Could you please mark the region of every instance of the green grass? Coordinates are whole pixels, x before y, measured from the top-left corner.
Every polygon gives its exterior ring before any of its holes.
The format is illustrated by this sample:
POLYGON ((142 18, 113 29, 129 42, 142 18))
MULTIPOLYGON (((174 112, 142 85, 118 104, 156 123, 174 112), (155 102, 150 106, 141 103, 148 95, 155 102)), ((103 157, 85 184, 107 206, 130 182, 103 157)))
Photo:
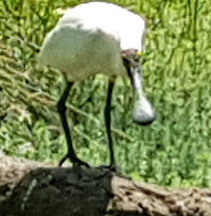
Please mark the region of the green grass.
MULTIPOLYGON (((146 18, 148 30, 145 55, 143 60, 144 78, 144 88, 154 105, 158 115, 157 120, 151 126, 141 127, 132 122, 132 92, 128 80, 119 79, 115 89, 112 105, 113 133, 117 160, 124 173, 136 179, 168 186, 183 187, 198 186, 209 187, 211 183, 211 82, 211 53, 210 40, 211 6, 208 1, 188 0, 166 1, 160 0, 146 1, 142 0, 132 1, 122 1, 113 2, 132 9, 146 18)), ((64 88, 63 76, 57 70, 40 69, 37 64, 37 54, 46 34, 56 23, 60 16, 56 11, 60 8, 65 8, 77 5, 80 1, 39 0, 35 1, 19 0, 2 0, 0 4, 0 67, 0 149, 10 155, 25 157, 42 161, 58 162, 66 152, 65 140, 55 106, 64 88)), ((108 153, 103 116, 107 78, 101 75, 76 84, 69 98, 69 115, 72 121, 74 143, 80 157, 94 165, 108 163, 108 153)))

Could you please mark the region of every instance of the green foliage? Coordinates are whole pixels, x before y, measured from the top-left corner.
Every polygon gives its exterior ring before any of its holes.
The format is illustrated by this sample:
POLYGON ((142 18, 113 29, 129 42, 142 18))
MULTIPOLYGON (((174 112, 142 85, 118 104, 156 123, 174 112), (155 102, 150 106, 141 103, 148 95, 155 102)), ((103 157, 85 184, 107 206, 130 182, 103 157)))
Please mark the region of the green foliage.
MULTIPOLYGON (((137 179, 169 186, 210 186, 211 180, 211 108, 211 76, 210 72, 211 64, 210 30, 211 16, 211 4, 205 0, 179 0, 175 1, 151 0, 147 1, 141 0, 114 0, 113 2, 133 10, 142 15, 146 18, 149 31, 146 40, 146 53, 143 60, 145 90, 153 102, 158 114, 157 121, 150 126, 140 127, 132 122, 131 115, 133 95, 128 80, 119 79, 115 89, 112 105, 113 134, 115 143, 115 151, 119 165, 125 173, 137 179)), ((66 146, 64 136, 56 110, 55 106, 64 88, 63 78, 58 70, 46 69, 40 69, 37 64, 37 54, 46 34, 56 23, 60 17, 59 10, 74 6, 85 1, 67 0, 63 1, 55 0, 2 0, 0 4, 0 109, 0 149, 10 155, 21 156, 33 159, 57 163, 64 155, 66 151, 66 146)), ((107 78, 101 75, 78 83, 74 86, 69 99, 68 108, 72 126, 75 146, 80 157, 94 165, 108 163, 108 153, 103 116, 107 78)))

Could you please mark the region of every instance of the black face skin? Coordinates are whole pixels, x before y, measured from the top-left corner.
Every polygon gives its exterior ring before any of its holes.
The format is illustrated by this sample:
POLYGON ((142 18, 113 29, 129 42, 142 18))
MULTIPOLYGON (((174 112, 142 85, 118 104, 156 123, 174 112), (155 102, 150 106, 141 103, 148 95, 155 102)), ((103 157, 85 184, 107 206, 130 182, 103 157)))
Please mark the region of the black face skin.
POLYGON ((122 51, 122 55, 123 63, 128 73, 128 75, 131 81, 131 85, 135 88, 136 88, 140 85, 142 84, 142 75, 140 65, 140 56, 136 53, 138 53, 138 50, 134 49, 130 49, 122 51), (134 73, 132 69, 132 68, 136 70, 136 71, 139 75, 139 77, 135 76, 134 77, 134 73), (137 85, 138 83, 138 86, 137 85))
POLYGON ((136 66, 134 65, 139 64, 140 56, 136 53, 138 53, 138 50, 134 49, 129 49, 127 50, 123 50, 122 53, 123 63, 124 61, 125 66, 128 66, 129 63, 132 67, 133 65, 136 66))
POLYGON ((132 84, 132 79, 130 71, 131 66, 132 67, 139 67, 140 61, 140 56, 137 55, 138 50, 134 49, 130 49, 122 51, 122 55, 123 63, 127 70, 128 74, 129 78, 130 76, 131 82, 132 84))

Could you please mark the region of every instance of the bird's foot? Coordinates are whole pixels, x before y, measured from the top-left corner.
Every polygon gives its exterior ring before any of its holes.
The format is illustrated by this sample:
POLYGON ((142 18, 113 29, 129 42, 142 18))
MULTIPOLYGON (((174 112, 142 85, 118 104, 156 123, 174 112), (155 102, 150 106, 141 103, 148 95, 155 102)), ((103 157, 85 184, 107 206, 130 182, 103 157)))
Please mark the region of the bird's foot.
POLYGON ((106 169, 110 172, 120 173, 120 169, 119 168, 116 164, 111 164, 113 165, 102 165, 98 168, 106 169))
POLYGON ((68 152, 62 159, 59 163, 59 167, 61 167, 64 162, 68 159, 73 163, 73 166, 84 166, 88 168, 91 166, 89 164, 76 157, 72 157, 68 152))
POLYGON ((125 179, 130 179, 131 181, 131 178, 122 173, 120 168, 116 164, 113 164, 109 165, 102 165, 98 168, 104 169, 105 171, 106 176, 108 173, 114 173, 114 175, 116 175, 120 177, 127 178, 125 179))

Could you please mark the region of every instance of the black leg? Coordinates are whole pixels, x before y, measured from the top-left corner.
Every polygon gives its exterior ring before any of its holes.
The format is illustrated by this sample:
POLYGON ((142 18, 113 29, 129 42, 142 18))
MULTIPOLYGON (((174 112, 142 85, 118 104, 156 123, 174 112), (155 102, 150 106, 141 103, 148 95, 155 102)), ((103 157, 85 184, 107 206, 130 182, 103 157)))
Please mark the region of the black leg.
POLYGON ((65 133, 66 140, 68 147, 68 152, 66 156, 60 161, 59 166, 60 166, 64 163, 66 159, 70 159, 74 166, 74 164, 84 165, 88 166, 88 164, 82 161, 78 158, 77 157, 73 147, 72 139, 66 116, 66 108, 65 104, 72 86, 73 86, 73 82, 68 82, 66 87, 57 105, 57 107, 60 117, 62 123, 63 129, 65 133))
POLYGON ((111 107, 112 93, 114 85, 114 81, 109 81, 107 93, 107 96, 105 110, 104 115, 106 127, 108 139, 109 144, 110 156, 110 166, 112 167, 116 165, 114 153, 113 146, 112 138, 111 133, 111 114, 110 116, 111 111, 111 107))

